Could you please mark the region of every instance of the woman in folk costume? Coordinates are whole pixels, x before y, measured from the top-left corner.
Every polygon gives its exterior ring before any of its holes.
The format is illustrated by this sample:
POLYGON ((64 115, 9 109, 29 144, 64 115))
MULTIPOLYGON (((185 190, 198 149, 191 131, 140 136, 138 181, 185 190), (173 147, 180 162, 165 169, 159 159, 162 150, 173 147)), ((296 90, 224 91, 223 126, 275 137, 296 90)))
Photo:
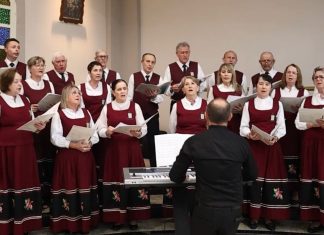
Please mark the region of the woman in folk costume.
POLYGON ((117 230, 121 228, 123 224, 129 223, 130 229, 137 229, 136 221, 150 218, 150 203, 148 194, 146 189, 138 188, 126 189, 124 186, 123 167, 144 167, 144 161, 141 150, 139 139, 147 133, 147 128, 146 124, 137 130, 130 131, 128 135, 115 132, 115 128, 120 122, 129 125, 142 125, 144 121, 143 115, 139 105, 127 99, 128 90, 126 81, 119 79, 113 82, 111 87, 114 98, 112 102, 104 107, 97 122, 98 133, 100 137, 106 138, 103 174, 103 221, 109 223, 113 223, 113 229, 117 230))
POLYGON ((97 181, 95 165, 95 161, 91 149, 93 144, 96 144, 99 140, 98 136, 96 132, 88 139, 76 141, 71 141, 66 138, 73 125, 84 127, 94 128, 94 124, 90 114, 85 108, 80 108, 81 96, 80 90, 75 85, 68 85, 62 89, 61 105, 61 109, 53 116, 51 128, 51 140, 54 145, 58 147, 53 173, 52 191, 51 228, 54 233, 65 231, 72 233, 76 232, 89 233, 90 229, 98 224, 99 220, 98 198, 97 191, 97 181))
MULTIPOLYGON (((299 197, 300 207, 300 219, 306 221, 312 221, 308 228, 308 232, 319 232, 320 230, 324 231, 324 118, 318 119, 317 118, 316 123, 308 122, 302 122, 300 119, 300 109, 295 121, 296 128, 303 131, 301 155, 301 160, 300 193, 299 197)), ((317 91, 313 93, 313 95, 306 98, 303 102, 300 108, 315 109, 324 109, 324 67, 315 67, 312 78, 314 84, 317 91)))
POLYGON ((250 219, 250 227, 253 229, 257 228, 260 219, 264 219, 264 224, 267 229, 271 230, 275 230, 276 226, 275 221, 288 219, 290 215, 290 205, 287 174, 284 163, 281 147, 277 141, 286 134, 283 106, 278 100, 274 100, 270 97, 271 85, 272 80, 270 76, 265 74, 261 74, 258 79, 256 89, 257 97, 250 100, 244 105, 240 129, 240 134, 248 139, 252 152, 257 164, 258 170, 258 176, 256 181, 249 188, 248 198, 244 201, 247 208, 250 219), (262 141, 260 135, 251 129, 252 125, 271 135, 273 138, 262 141))
MULTIPOLYGON (((22 235, 31 231, 41 229, 42 225, 42 213, 41 191, 38 172, 32 132, 19 130, 16 129, 33 119, 29 101, 23 96, 18 94, 22 87, 22 76, 14 69, 9 69, 0 74, 0 90, 1 88, 0 100, 0 173, 0 234, 5 235, 13 234, 16 235, 22 235)), ((39 131, 45 128, 45 123, 39 122, 34 126, 39 131)))

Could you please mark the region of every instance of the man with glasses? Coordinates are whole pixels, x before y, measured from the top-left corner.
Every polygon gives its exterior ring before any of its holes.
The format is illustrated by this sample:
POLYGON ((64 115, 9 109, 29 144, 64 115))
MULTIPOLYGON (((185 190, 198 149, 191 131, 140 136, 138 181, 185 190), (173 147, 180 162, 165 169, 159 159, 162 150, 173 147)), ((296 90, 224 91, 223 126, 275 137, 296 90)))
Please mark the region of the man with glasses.
POLYGON ((260 56, 259 62, 262 68, 261 72, 256 74, 252 76, 251 81, 254 89, 256 87, 257 81, 261 74, 267 74, 271 76, 272 78, 272 82, 275 82, 281 80, 283 73, 279 72, 273 68, 275 61, 274 57, 272 53, 273 52, 264 51, 266 52, 262 52, 260 56))
MULTIPOLYGON (((112 70, 107 67, 108 59, 109 58, 107 53, 104 50, 100 49, 95 52, 95 61, 99 62, 102 66, 103 71, 102 76, 102 81, 107 83, 110 87, 111 85, 111 84, 114 80, 121 79, 120 74, 117 72, 112 70)), ((89 77, 88 80, 90 80, 89 77)))
POLYGON ((61 52, 55 52, 52 58, 52 62, 54 69, 51 70, 47 72, 44 76, 44 80, 48 80, 54 85, 55 93, 56 94, 60 94, 62 93, 62 89, 67 85, 71 84, 75 84, 75 82, 74 75, 66 70, 67 68, 67 59, 63 53, 61 52))
POLYGON ((20 52, 20 43, 17 39, 13 38, 8 38, 4 43, 4 49, 6 54, 6 58, 5 59, 0 61, 0 68, 7 67, 11 68, 15 68, 22 77, 23 80, 27 79, 26 78, 26 64, 22 62, 18 61, 18 59, 20 52))

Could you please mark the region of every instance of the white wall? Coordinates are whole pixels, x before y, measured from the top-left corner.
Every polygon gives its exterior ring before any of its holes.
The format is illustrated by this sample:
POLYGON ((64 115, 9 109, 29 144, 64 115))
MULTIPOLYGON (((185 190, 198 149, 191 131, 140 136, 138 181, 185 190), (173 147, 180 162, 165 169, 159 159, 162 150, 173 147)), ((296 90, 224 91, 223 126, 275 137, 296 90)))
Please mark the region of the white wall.
MULTIPOLYGON (((236 51, 239 59, 236 68, 246 73, 249 77, 261 70, 258 62, 260 53, 266 50, 273 51, 276 60, 275 69, 282 71, 289 63, 295 63, 301 67, 305 85, 312 85, 311 74, 314 66, 323 65, 324 39, 324 22, 323 17, 324 1, 320 0, 307 1, 303 0, 246 0, 242 1, 234 0, 203 0, 199 1, 191 0, 141 0, 141 53, 149 51, 155 53, 157 57, 156 72, 163 74, 167 65, 176 60, 175 49, 176 44, 181 41, 188 41, 191 46, 191 59, 200 62, 205 73, 208 74, 218 69, 222 61, 224 51, 231 49, 236 51)), ((161 107, 162 114, 162 127, 167 129, 168 109, 168 104, 164 103, 161 107)))
MULTIPOLYGON (((60 9, 61 1, 57 0, 27 0, 25 4, 24 20, 25 30, 24 40, 20 39, 24 48, 24 58, 20 58, 26 61, 31 57, 37 55, 44 57, 46 61, 47 70, 52 69, 51 59, 52 55, 55 51, 61 51, 66 54, 68 61, 68 71, 73 72, 78 83, 83 82, 87 73, 87 66, 90 61, 94 59, 94 53, 98 48, 107 49, 107 45, 106 4, 106 0, 94 0, 96 1, 85 0, 84 14, 83 19, 83 24, 73 24, 61 22, 59 20, 60 9)), ((17 0, 18 4, 24 0, 17 0)))

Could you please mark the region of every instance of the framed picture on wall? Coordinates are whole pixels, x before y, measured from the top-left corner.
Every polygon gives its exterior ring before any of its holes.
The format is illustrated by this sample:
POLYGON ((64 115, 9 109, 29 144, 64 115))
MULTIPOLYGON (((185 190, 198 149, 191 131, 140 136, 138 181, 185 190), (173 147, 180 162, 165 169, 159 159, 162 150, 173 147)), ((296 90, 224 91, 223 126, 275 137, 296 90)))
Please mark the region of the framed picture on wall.
POLYGON ((84 5, 84 0, 61 0, 61 2, 60 15, 59 20, 67 23, 81 24, 83 23, 84 5))

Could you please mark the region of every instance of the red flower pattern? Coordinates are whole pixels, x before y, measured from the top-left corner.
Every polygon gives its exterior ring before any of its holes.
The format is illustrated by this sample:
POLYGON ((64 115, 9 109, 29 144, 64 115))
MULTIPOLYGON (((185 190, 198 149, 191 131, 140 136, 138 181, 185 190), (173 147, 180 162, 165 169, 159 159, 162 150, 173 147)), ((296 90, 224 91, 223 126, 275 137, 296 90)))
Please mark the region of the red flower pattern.
POLYGON ((69 204, 67 200, 63 198, 62 202, 63 200, 63 208, 67 211, 69 211, 69 204))
POLYGON ((25 199, 25 207, 24 205, 25 210, 32 210, 33 208, 33 200, 32 202, 30 198, 26 198, 28 199, 25 199))
POLYGON ((282 193, 284 192, 279 189, 281 188, 274 188, 273 190, 274 192, 273 197, 275 197, 277 199, 283 200, 283 196, 282 193))
POLYGON ((120 202, 120 196, 118 192, 116 191, 111 192, 113 193, 113 200, 117 202, 120 202))
POLYGON ((139 189, 138 191, 139 195, 139 199, 140 198, 143 200, 148 200, 148 193, 149 192, 145 191, 145 189, 139 189))
POLYGON ((314 196, 319 199, 320 197, 319 188, 318 187, 314 187, 314 196))
POLYGON ((165 194, 167 198, 173 198, 173 192, 172 188, 166 188, 166 194, 165 194))
POLYGON ((289 164, 288 167, 288 172, 291 174, 296 174, 297 173, 296 166, 293 164, 289 164))

